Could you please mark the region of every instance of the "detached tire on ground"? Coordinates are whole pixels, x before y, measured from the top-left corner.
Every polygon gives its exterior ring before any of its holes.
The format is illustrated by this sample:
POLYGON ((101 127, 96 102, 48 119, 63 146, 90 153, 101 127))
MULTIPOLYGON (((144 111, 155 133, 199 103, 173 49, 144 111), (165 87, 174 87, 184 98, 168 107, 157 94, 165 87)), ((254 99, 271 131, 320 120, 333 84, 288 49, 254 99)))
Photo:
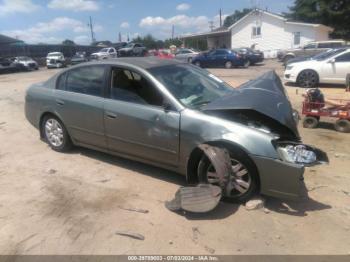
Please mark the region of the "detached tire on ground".
POLYGON ((56 117, 52 115, 47 115, 49 116, 45 116, 42 122, 41 127, 41 131, 43 136, 45 140, 49 145, 52 149, 58 152, 66 152, 70 150, 72 146, 72 143, 68 133, 65 127, 61 121, 56 117))
POLYGON ((303 127, 305 128, 309 128, 313 129, 317 127, 318 125, 319 121, 316 117, 310 116, 308 116, 304 118, 303 123, 303 127))
POLYGON ((350 121, 345 119, 340 119, 338 120, 337 120, 335 124, 335 128, 338 132, 349 133, 350 131, 350 121))
MULTIPOLYGON (((230 155, 232 167, 235 177, 230 178, 230 184, 226 189, 222 188, 222 192, 223 200, 230 202, 246 202, 254 196, 258 190, 259 180, 257 171, 255 166, 253 162, 247 155, 243 153, 238 150, 230 150, 230 155), (227 190, 229 188, 232 190, 227 190)), ((208 158, 204 153, 202 157, 199 162, 197 170, 197 174, 199 183, 207 183, 219 186, 218 179, 215 172, 216 172, 214 167, 208 158)))

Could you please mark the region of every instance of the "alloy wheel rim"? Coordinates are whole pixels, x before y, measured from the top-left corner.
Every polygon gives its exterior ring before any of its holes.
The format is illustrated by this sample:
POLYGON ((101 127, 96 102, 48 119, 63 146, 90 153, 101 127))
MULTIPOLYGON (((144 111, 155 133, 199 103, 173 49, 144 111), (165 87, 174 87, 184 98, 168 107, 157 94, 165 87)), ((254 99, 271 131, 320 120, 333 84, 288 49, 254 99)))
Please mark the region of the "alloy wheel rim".
POLYGON ((49 143, 56 147, 60 147, 63 143, 63 139, 64 137, 63 133, 63 129, 59 122, 55 119, 48 119, 45 124, 45 130, 46 138, 48 139, 49 143))
POLYGON ((316 75, 312 72, 304 72, 303 74, 302 72, 301 79, 304 87, 308 88, 314 86, 316 83, 316 75))
MULTIPOLYGON (((228 182, 226 186, 223 190, 223 195, 227 197, 239 197, 243 195, 248 192, 251 186, 252 181, 251 176, 247 168, 240 162, 232 158, 231 157, 231 162, 232 170, 234 175, 230 177, 228 182)), ((210 164, 207 169, 206 174, 206 179, 209 184, 218 185, 220 184, 220 179, 215 170, 214 165, 210 164)))

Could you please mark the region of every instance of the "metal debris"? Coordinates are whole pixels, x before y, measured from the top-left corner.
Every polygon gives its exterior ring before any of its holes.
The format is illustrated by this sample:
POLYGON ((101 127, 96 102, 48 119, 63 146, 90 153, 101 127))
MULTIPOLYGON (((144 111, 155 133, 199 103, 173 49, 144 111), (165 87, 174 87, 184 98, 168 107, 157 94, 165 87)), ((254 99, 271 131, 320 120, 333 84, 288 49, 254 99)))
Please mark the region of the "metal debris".
POLYGON ((245 208, 248 210, 255 210, 264 208, 265 200, 266 199, 260 198, 256 198, 251 200, 250 199, 247 203, 246 201, 245 208))
POLYGON ((165 205, 169 210, 174 211, 184 210, 186 211, 200 213, 208 212, 214 209, 218 204, 221 198, 221 194, 222 192, 220 187, 208 184, 200 184, 194 187, 180 187, 176 193, 174 199, 170 201, 166 201, 165 205))
POLYGON ((204 246, 205 250, 209 252, 210 254, 214 254, 215 253, 215 249, 211 248, 207 246, 204 246))
POLYGON ((144 236, 138 233, 134 233, 125 231, 116 231, 115 234, 128 237, 139 240, 144 240, 145 238, 144 236))
POLYGON ((53 169, 48 169, 47 172, 49 174, 53 174, 57 173, 57 170, 53 169))
POLYGON ((133 208, 128 208, 119 206, 118 208, 120 209, 134 212, 143 213, 145 214, 149 212, 149 211, 145 209, 133 208))
POLYGON ((199 145, 199 147, 209 159, 212 165, 214 166, 215 170, 220 182, 220 187, 231 191, 233 189, 227 189, 226 187, 228 183, 229 179, 229 178, 234 176, 234 174, 232 169, 231 160, 229 153, 226 149, 212 146, 205 144, 201 144, 203 145, 199 145))

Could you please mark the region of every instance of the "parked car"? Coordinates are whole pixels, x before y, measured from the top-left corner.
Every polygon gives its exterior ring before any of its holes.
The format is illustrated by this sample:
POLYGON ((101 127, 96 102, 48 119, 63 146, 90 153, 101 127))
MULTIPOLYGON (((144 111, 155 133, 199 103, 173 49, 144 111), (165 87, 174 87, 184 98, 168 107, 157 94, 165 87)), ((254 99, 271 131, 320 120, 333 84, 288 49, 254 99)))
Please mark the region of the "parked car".
POLYGON ((126 47, 127 45, 127 43, 125 42, 119 42, 115 44, 113 44, 113 46, 116 50, 117 51, 122 48, 126 47))
POLYGON ((115 58, 119 55, 117 55, 117 50, 113 47, 107 47, 109 48, 104 48, 99 51, 91 54, 90 57, 93 60, 102 60, 111 58, 115 58))
POLYGON ((141 56, 145 56, 147 54, 147 50, 146 47, 139 43, 129 43, 129 44, 125 46, 125 47, 118 50, 118 56, 121 57, 141 56))
POLYGON ((334 51, 330 56, 326 55, 315 59, 289 64, 286 68, 284 75, 284 79, 289 82, 298 83, 300 86, 308 88, 317 86, 319 83, 342 84, 346 84, 346 77, 349 73, 350 67, 350 48, 339 48, 334 51))
POLYGON ((51 68, 61 68, 66 66, 66 60, 63 54, 64 53, 58 52, 51 52, 50 54, 49 52, 46 58, 46 64, 48 69, 51 68))
POLYGON ((297 198, 303 185, 303 177, 304 167, 328 161, 325 153, 310 146, 302 145, 297 126, 298 116, 292 108, 279 77, 272 71, 235 89, 207 71, 195 66, 172 59, 147 58, 123 58, 101 62, 90 62, 62 71, 45 82, 32 85, 26 92, 25 101, 25 114, 28 121, 38 129, 41 138, 49 144, 52 149, 61 152, 69 150, 72 145, 84 146, 168 169, 185 175, 190 183, 208 183, 219 185, 223 190, 223 194, 227 199, 244 201, 250 198, 258 191, 266 195, 287 198, 297 198), (201 149, 213 147, 226 151, 229 156, 233 174, 228 178, 220 176, 201 149))
POLYGON ((244 48, 233 49, 243 56, 245 56, 248 60, 250 65, 254 65, 254 64, 263 62, 264 60, 264 53, 258 50, 255 50, 251 48, 247 48, 243 47, 244 48))
POLYGON ((0 73, 9 73, 16 72, 20 71, 20 67, 15 63, 9 59, 0 57, 0 73))
POLYGON ((218 49, 202 53, 192 59, 192 64, 194 64, 200 67, 222 67, 229 68, 241 66, 244 67, 248 67, 250 63, 248 59, 243 56, 236 51, 227 49, 218 49))
POLYGON ((278 59, 281 61, 285 63, 290 59, 301 56, 312 56, 325 51, 329 49, 331 49, 343 46, 347 44, 346 41, 340 40, 330 40, 328 41, 317 41, 311 42, 300 48, 297 48, 283 51, 279 51, 277 54, 278 59))
MULTIPOLYGON (((316 55, 312 56, 302 56, 290 59, 285 63, 285 67, 290 64, 296 63, 297 62, 301 62, 311 60, 324 59, 333 55, 337 53, 339 49, 343 49, 346 47, 344 46, 345 47, 339 48, 329 49, 316 55)), ((347 47, 349 47, 350 46, 345 46, 347 47)))
POLYGON ((191 63, 194 57, 198 55, 200 53, 191 49, 183 48, 184 49, 179 49, 175 54, 175 58, 181 61, 185 61, 191 63))
POLYGON ((29 57, 25 56, 21 56, 19 57, 15 57, 12 59, 11 60, 16 64, 17 64, 20 69, 28 71, 31 70, 38 70, 39 68, 38 64, 36 61, 29 57))
POLYGON ((89 60, 88 55, 87 57, 86 52, 76 52, 76 54, 72 57, 71 62, 72 65, 80 64, 81 63, 88 62, 89 60))

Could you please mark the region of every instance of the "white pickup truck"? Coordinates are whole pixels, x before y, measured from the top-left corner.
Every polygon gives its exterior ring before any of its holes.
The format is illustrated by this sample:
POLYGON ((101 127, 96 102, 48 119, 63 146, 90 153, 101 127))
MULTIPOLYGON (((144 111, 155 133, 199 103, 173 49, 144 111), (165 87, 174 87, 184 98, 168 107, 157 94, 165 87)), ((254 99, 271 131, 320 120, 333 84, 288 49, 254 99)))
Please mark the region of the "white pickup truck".
POLYGON ((93 53, 90 55, 91 59, 100 60, 111 58, 113 58, 117 57, 117 52, 115 48, 111 47, 107 48, 104 48, 99 51, 100 52, 93 53))

